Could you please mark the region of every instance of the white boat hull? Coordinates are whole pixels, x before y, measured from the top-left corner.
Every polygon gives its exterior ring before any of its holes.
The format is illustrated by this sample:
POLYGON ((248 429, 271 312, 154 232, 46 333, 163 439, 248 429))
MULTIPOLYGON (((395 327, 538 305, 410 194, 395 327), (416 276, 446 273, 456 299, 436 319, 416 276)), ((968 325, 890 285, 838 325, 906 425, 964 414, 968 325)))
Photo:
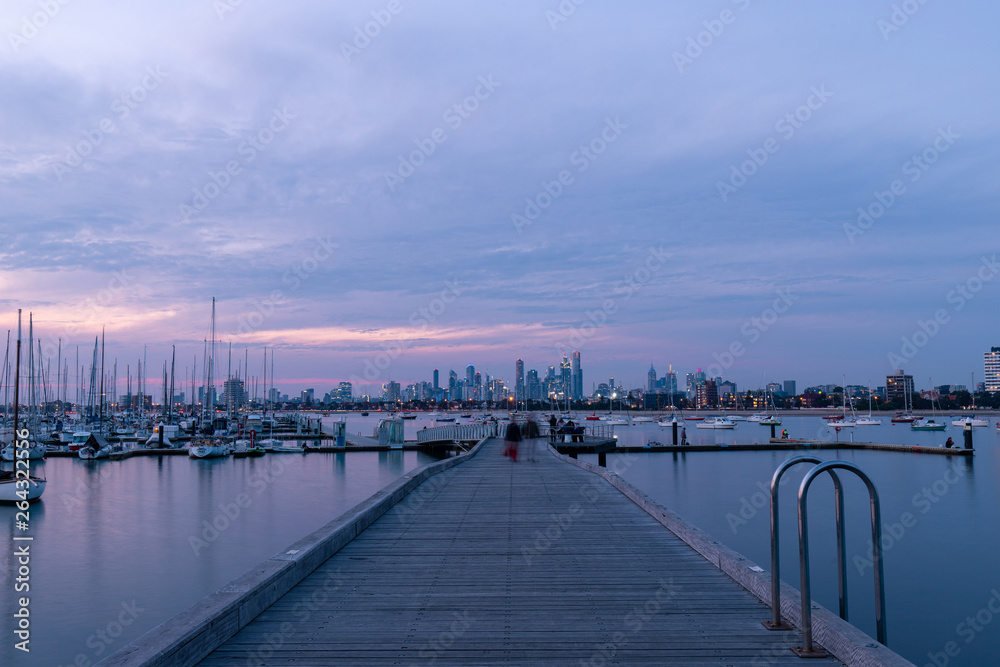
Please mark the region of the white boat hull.
MULTIPOLYGON (((44 445, 39 443, 33 443, 29 449, 28 460, 36 460, 45 458, 46 449, 44 445)), ((14 444, 7 444, 0 452, 0 457, 3 461, 14 462, 16 455, 14 444)))
POLYGON ((224 446, 215 446, 197 445, 189 448, 188 451, 189 458, 201 459, 226 457, 230 453, 228 448, 224 446))
POLYGON ((12 503, 19 502, 23 500, 32 501, 36 500, 41 497, 46 485, 46 481, 39 478, 31 477, 28 481, 28 485, 26 489, 17 489, 16 479, 5 479, 0 482, 0 502, 5 503, 12 503), (27 496, 23 498, 19 494, 27 490, 27 496))

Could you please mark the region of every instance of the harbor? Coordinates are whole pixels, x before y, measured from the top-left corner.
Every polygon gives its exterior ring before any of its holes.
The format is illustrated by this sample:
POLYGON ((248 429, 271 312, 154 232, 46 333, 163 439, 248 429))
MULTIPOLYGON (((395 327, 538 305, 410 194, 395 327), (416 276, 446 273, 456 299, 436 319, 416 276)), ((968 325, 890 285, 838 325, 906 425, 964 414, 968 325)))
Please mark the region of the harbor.
MULTIPOLYGON (((653 517, 663 509, 631 501, 605 479, 545 450, 536 461, 516 466, 500 456, 500 440, 483 439, 471 452, 405 483, 386 488, 379 503, 362 506, 302 540, 229 587, 225 593, 194 607, 109 658, 105 664, 283 664, 292 660, 318 665, 432 661, 443 664, 625 661, 629 664, 685 663, 796 664, 799 659, 789 649, 790 633, 771 633, 761 625, 769 608, 724 571, 743 559, 722 547, 708 547, 706 536, 680 521, 670 531, 653 517)), ((858 633, 833 615, 816 610, 818 633, 840 652, 871 665, 905 665, 909 663, 858 633)))
MULTIPOLYGON (((172 564, 161 572, 181 571, 185 584, 168 593, 151 581, 139 587, 153 607, 136 598, 138 607, 150 610, 121 633, 119 648, 301 538, 311 529, 298 520, 289 525, 280 517, 307 514, 316 526, 335 517, 339 501, 348 499, 340 485, 352 486, 356 470, 373 479, 389 480, 420 463, 437 459, 409 448, 419 446, 415 441, 370 452, 346 444, 342 452, 324 451, 322 439, 299 456, 269 455, 261 459, 189 461, 175 454, 148 454, 125 461, 90 462, 54 457, 37 465, 49 480, 51 496, 32 506, 33 517, 45 530, 36 543, 40 582, 50 578, 75 597, 90 589, 86 604, 105 609, 111 620, 140 574, 157 565, 138 556, 130 536, 168 529, 160 540, 172 564), (260 521, 278 521, 267 530, 270 553, 260 549, 260 521), (107 559, 113 559, 118 576, 108 579, 107 559), (243 492, 253 502, 244 508, 237 502, 243 492), (76 535, 82 522, 91 531, 90 536, 76 535), (52 550, 69 551, 64 558, 53 558, 52 550), (159 488, 154 498, 144 498, 149 488, 159 488), (322 501, 323 494, 332 493, 337 502, 322 501), (103 573, 95 578, 82 575, 91 570, 103 573), (186 604, 176 598, 185 590, 186 604)), ((939 554, 948 561, 951 552, 936 536, 960 531, 953 540, 971 540, 967 532, 992 519, 981 514, 997 493, 976 474, 976 467, 991 472, 997 452, 992 431, 977 428, 974 455, 937 447, 886 443, 880 448, 826 441, 770 443, 769 429, 752 424, 753 443, 714 443, 716 435, 703 432, 706 442, 674 447, 621 447, 606 453, 605 467, 710 536, 710 541, 732 548, 767 568, 766 502, 762 496, 771 471, 786 458, 814 450, 821 458, 853 460, 870 472, 883 493, 890 545, 885 554, 890 645, 916 663, 921 657, 910 648, 944 646, 956 632, 936 614, 931 619, 911 602, 921 593, 922 564, 939 554), (899 529, 907 512, 918 518, 915 525, 899 529), (931 489, 930 498, 911 498, 923 488, 931 489), (723 487, 712 484, 717 478, 731 480, 723 487), (970 516, 963 507, 981 508, 970 516)), ((852 622, 873 633, 864 621, 873 617, 866 544, 862 495, 848 496, 849 534, 851 560, 852 622)), ((970 553, 964 558, 970 566, 957 570, 941 563, 952 593, 933 604, 955 614, 988 584, 989 563, 970 553)), ((52 660, 64 665, 80 654, 97 659, 87 642, 94 630, 78 626, 39 595, 39 623, 47 636, 66 636, 76 653, 52 660)), ((836 608, 835 575, 824 567, 815 573, 814 598, 829 609, 836 608)), ((646 437, 638 431, 658 432, 649 424, 614 430, 618 441, 646 437)), ((804 432, 814 425, 815 417, 782 417, 791 432, 804 432)), ((794 583, 796 555, 792 541, 782 546, 789 583, 794 583)), ((785 535, 794 535, 793 493, 784 498, 785 535)), ((932 437, 895 426, 879 432, 903 440, 932 437)), ((965 655, 990 651, 992 634, 981 633, 965 655)), ((819 553, 831 553, 830 535, 820 528, 814 538, 819 553)), ((578 451, 579 462, 599 464, 600 454, 578 451)), ((818 508, 818 526, 833 519, 828 507, 818 508)), ((412 434, 436 428, 413 420, 412 434)), ((359 486, 353 502, 362 502, 367 495, 359 486)), ((354 423, 379 423, 374 415, 354 423)))

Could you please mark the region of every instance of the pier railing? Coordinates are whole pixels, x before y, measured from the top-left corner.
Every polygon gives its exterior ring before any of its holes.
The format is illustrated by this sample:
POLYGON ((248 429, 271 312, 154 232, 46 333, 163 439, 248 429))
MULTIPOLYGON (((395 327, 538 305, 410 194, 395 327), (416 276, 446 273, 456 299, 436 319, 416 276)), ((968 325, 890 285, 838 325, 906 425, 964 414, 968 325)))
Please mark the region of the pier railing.
POLYGON ((422 429, 417 432, 417 440, 418 444, 429 442, 446 441, 478 441, 487 437, 502 437, 506 431, 506 423, 490 422, 482 424, 454 424, 445 426, 422 429))
MULTIPOLYGON (((429 442, 448 441, 477 441, 486 437, 505 437, 508 422, 488 422, 481 424, 454 424, 446 426, 427 428, 417 431, 417 444, 429 442)), ((599 425, 581 425, 570 428, 556 426, 555 431, 555 440, 561 442, 584 442, 596 440, 610 440, 614 438, 614 425, 599 424, 599 425)), ((552 429, 547 425, 539 425, 539 437, 552 441, 552 429)), ((522 435, 524 434, 524 425, 520 424, 522 435)))

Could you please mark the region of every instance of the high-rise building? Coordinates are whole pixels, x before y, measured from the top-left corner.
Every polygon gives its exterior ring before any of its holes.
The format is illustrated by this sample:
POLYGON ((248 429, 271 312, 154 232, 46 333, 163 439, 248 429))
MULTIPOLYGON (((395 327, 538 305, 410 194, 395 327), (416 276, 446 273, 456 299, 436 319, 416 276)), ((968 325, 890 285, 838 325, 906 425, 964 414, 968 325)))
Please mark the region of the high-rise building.
POLYGON ((439 370, 435 368, 433 371, 433 388, 435 395, 440 390, 439 379, 439 370))
POLYGON ((571 365, 568 358, 564 354, 560 366, 560 377, 562 397, 564 400, 572 395, 572 372, 571 365))
POLYGON ((337 391, 335 400, 342 402, 351 402, 353 399, 353 388, 351 382, 344 381, 339 383, 339 386, 337 391))
POLYGON ((461 398, 458 387, 458 378, 457 373, 453 370, 449 370, 449 377, 448 400, 455 401, 461 398))
POLYGON ((309 388, 302 391, 300 395, 300 399, 302 404, 307 405, 312 405, 314 402, 315 391, 314 388, 309 388))
POLYGON ((390 381, 383 386, 383 400, 386 402, 397 402, 401 400, 401 388, 399 383, 394 381, 390 381))
POLYGON ((517 359, 515 365, 515 401, 519 403, 525 401, 527 397, 525 393, 524 363, 522 359, 517 359))
POLYGON ((525 389, 527 399, 536 400, 542 400, 542 389, 541 384, 537 370, 532 369, 528 371, 526 378, 526 384, 525 389))
POLYGON ((473 364, 469 364, 466 369, 466 385, 470 387, 474 385, 475 369, 473 364))
POLYGON ((796 381, 792 380, 785 380, 783 383, 783 391, 786 396, 793 396, 797 395, 796 388, 796 381))
POLYGON ((990 352, 984 353, 984 390, 991 393, 1000 392, 1000 347, 992 347, 990 352))
POLYGON ((913 375, 905 375, 902 369, 897 369, 894 375, 886 375, 886 401, 901 400, 909 401, 914 391, 913 375))
POLYGON ((647 374, 647 391, 650 393, 654 393, 657 388, 657 374, 651 362, 650 368, 647 374))
POLYGON ((695 390, 696 392, 695 403, 698 408, 713 408, 718 406, 719 398, 717 386, 715 380, 706 380, 696 384, 695 390))
POLYGON ((574 351, 572 357, 572 398, 575 400, 583 400, 583 385, 581 359, 580 351, 574 351))
POLYGON ((664 383, 666 393, 672 396, 678 392, 677 375, 672 369, 672 364, 664 378, 665 382, 664 383))
POLYGON ((223 402, 228 406, 239 408, 245 404, 246 400, 246 396, 243 379, 226 379, 223 384, 223 402))

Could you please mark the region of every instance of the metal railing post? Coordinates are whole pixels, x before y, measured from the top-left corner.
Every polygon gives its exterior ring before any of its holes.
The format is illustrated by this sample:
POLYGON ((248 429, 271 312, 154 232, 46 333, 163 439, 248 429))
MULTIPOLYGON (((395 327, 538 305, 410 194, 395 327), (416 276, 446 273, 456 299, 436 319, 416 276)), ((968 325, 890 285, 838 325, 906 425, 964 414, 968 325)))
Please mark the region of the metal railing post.
MULTIPOLYGON (((817 457, 809 455, 801 455, 789 459, 780 464, 773 474, 770 490, 771 552, 771 596, 772 616, 770 620, 761 623, 770 630, 790 630, 793 628, 782 621, 780 611, 780 591, 779 518, 778 489, 781 478, 788 469, 800 463, 820 464, 824 462, 817 457)), ((843 519, 843 490, 838 476, 831 469, 830 474, 834 484, 837 504, 836 527, 838 550, 838 567, 839 573, 838 586, 840 617, 847 621, 846 551, 845 530, 843 519)))
POLYGON ((877 491, 870 478, 855 464, 845 461, 834 460, 819 464, 809 471, 803 479, 798 492, 798 513, 803 646, 791 649, 801 657, 825 656, 825 652, 814 647, 812 636, 811 596, 808 551, 808 537, 807 494, 812 482, 819 474, 836 469, 849 470, 863 480, 869 492, 871 511, 873 554, 873 574, 875 590, 877 640, 885 646, 886 634, 883 566, 881 548, 881 519, 880 504, 877 491))

